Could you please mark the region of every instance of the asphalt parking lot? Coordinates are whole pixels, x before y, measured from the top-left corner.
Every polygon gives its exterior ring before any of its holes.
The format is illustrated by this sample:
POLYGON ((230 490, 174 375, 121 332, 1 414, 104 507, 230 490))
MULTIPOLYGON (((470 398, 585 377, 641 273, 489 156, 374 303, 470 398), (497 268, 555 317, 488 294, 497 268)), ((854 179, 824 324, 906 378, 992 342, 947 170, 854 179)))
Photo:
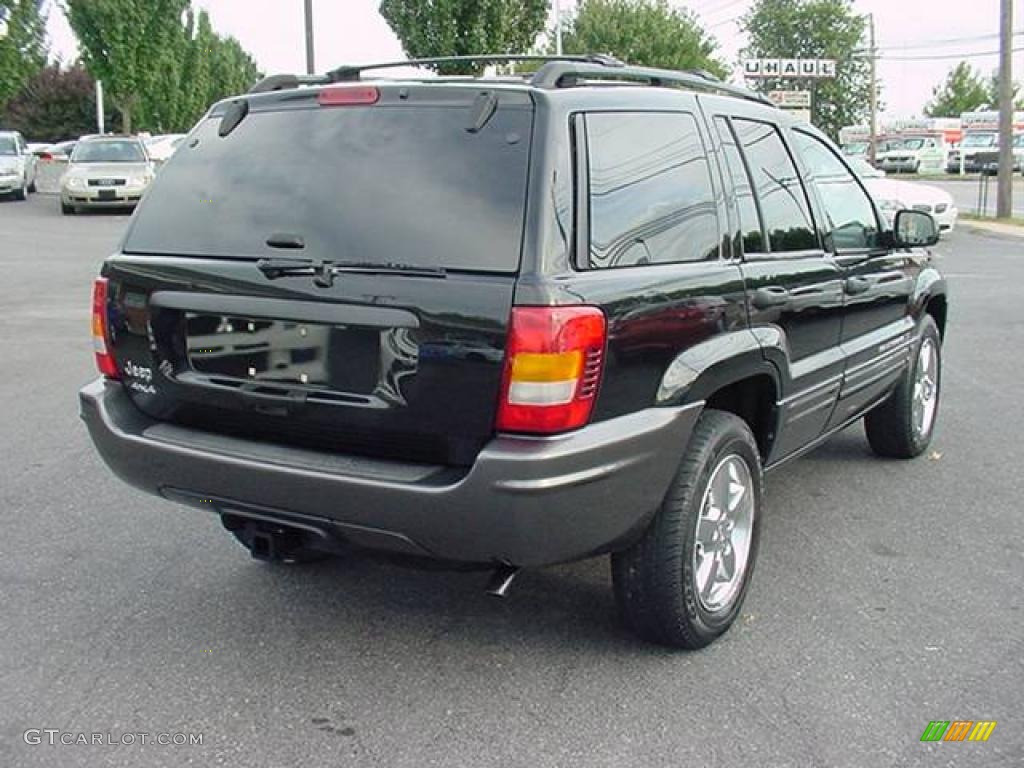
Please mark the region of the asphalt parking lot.
POLYGON ((1024 568, 1022 396, 1024 242, 957 231, 938 248, 952 288, 941 413, 931 454, 911 463, 873 459, 859 427, 771 475, 758 570, 741 619, 726 637, 701 653, 676 653, 639 643, 616 622, 605 559, 524 573, 505 602, 483 595, 484 574, 423 572, 358 558, 290 568, 253 562, 212 517, 134 492, 102 467, 77 416, 77 389, 95 376, 89 336, 90 281, 129 221, 123 214, 60 217, 55 198, 39 195, 24 203, 0 201, 0 305, 3 309, 0 439, 5 459, 0 467, 0 627, 0 766, 416 766, 987 766, 1024 765, 1024 568), (67 732, 203 734, 198 746, 25 744, 27 728, 67 732), (988 743, 919 743, 930 720, 997 720, 988 743))

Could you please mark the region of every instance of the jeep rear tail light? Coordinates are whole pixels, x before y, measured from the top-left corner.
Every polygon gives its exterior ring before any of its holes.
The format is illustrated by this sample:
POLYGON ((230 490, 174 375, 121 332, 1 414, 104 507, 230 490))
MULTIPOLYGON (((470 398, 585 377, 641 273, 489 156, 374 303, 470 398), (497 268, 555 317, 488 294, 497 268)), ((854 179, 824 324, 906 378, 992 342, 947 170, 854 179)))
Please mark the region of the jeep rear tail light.
POLYGON ((99 370, 106 377, 115 379, 120 378, 116 363, 111 353, 110 337, 107 314, 108 288, 108 279, 100 277, 95 279, 93 287, 92 304, 92 337, 96 363, 99 370))
POLYGON ((606 334, 606 320, 600 309, 588 306, 566 306, 562 307, 515 307, 512 311, 502 390, 496 425, 499 431, 550 434, 582 427, 589 421, 602 374, 606 334))

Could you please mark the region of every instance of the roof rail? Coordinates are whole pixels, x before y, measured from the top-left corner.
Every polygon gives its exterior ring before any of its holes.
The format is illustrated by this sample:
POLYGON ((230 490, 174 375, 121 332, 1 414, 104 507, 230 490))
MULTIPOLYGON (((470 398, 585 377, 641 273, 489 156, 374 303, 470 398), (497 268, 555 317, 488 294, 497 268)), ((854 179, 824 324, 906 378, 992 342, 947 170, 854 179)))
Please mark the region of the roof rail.
POLYGON ((712 74, 704 70, 678 71, 629 65, 608 54, 592 54, 551 56, 545 55, 486 54, 425 58, 354 65, 343 65, 321 75, 278 74, 263 78, 250 89, 249 94, 296 88, 302 85, 320 85, 341 82, 359 81, 365 71, 455 63, 495 64, 519 62, 540 62, 544 64, 530 78, 529 83, 536 88, 554 89, 572 87, 583 82, 597 80, 622 81, 653 86, 681 86, 695 90, 737 97, 773 106, 772 102, 762 95, 745 88, 724 83, 712 74))
POLYGON ((278 74, 265 77, 251 87, 248 93, 253 94, 296 88, 301 85, 317 85, 331 82, 326 75, 308 75, 278 74))
POLYGON ((775 106, 770 100, 760 94, 745 88, 725 83, 710 73, 702 70, 680 71, 634 66, 626 64, 610 67, 588 62, 575 62, 553 61, 546 64, 536 72, 530 82, 534 87, 552 89, 571 87, 588 80, 621 80, 646 83, 652 86, 682 86, 696 90, 742 98, 768 105, 775 106))
POLYGON ((330 82, 358 81, 363 71, 407 67, 428 66, 437 64, 458 63, 497 64, 519 62, 571 62, 586 63, 610 67, 620 67, 625 65, 617 59, 607 54, 559 55, 483 54, 424 58, 355 65, 344 65, 330 71, 326 75, 330 82))

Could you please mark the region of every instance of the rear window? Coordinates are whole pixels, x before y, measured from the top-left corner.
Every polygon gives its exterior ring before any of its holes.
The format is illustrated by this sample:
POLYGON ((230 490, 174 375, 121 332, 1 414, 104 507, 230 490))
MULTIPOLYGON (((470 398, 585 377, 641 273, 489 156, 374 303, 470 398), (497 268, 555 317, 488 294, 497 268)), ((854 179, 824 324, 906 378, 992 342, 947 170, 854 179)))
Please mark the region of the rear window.
POLYGON ((209 118, 166 164, 140 208, 124 246, 125 252, 243 258, 303 258, 496 272, 517 271, 520 257, 532 119, 531 106, 500 106, 479 132, 469 132, 472 105, 453 106, 291 107, 269 111, 253 111, 225 138, 218 135, 220 117, 209 118), (270 235, 285 233, 303 238, 304 249, 281 251, 265 244, 270 235))
POLYGON ((136 141, 103 141, 99 142, 85 142, 77 144, 72 157, 72 163, 103 163, 120 162, 135 163, 146 162, 146 155, 140 143, 136 141))

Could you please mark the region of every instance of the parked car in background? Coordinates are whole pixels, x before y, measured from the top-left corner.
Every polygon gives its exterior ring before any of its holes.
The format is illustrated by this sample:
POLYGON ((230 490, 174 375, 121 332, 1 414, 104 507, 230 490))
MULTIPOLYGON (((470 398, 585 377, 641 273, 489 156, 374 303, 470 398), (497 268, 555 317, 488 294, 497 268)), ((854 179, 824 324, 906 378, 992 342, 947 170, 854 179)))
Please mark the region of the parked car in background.
POLYGON ((11 195, 18 200, 26 200, 29 193, 35 192, 36 180, 36 159, 28 150, 27 145, 20 133, 12 131, 0 131, 0 195, 11 195))
POLYGON ((68 168, 61 180, 61 211, 65 214, 76 213, 85 208, 98 207, 135 207, 154 177, 154 168, 141 139, 127 136, 98 136, 82 138, 74 149, 68 168))
POLYGON ((940 135, 930 136, 913 136, 901 139, 897 144, 878 157, 878 166, 886 172, 905 173, 917 173, 937 170, 941 172, 947 153, 947 146, 940 135))
POLYGON ((940 232, 954 231, 959 212, 951 195, 943 189, 931 185, 882 177, 862 177, 865 187, 878 203, 881 211, 891 227, 896 213, 902 210, 916 210, 931 214, 938 225, 940 232))
POLYGON ((965 173, 975 173, 981 170, 978 156, 987 152, 998 151, 998 135, 993 131, 973 131, 965 134, 963 139, 957 149, 953 150, 949 153, 946 169, 948 173, 959 173, 961 169, 961 153, 963 156, 963 169, 965 173))
POLYGON ((146 147, 152 161, 158 165, 167 161, 174 153, 186 137, 186 134, 167 134, 153 136, 145 140, 146 147))
MULTIPOLYGON (((997 175, 999 164, 999 151, 998 147, 978 153, 976 161, 982 174, 989 175, 997 175)), ((1024 168, 1024 134, 1018 134, 1013 137, 1012 148, 1012 155, 1013 159, 1012 168, 1013 172, 1017 172, 1024 168)))
POLYGON ((79 140, 69 140, 45 146, 35 151, 35 153, 40 160, 46 162, 67 162, 76 145, 79 140))

